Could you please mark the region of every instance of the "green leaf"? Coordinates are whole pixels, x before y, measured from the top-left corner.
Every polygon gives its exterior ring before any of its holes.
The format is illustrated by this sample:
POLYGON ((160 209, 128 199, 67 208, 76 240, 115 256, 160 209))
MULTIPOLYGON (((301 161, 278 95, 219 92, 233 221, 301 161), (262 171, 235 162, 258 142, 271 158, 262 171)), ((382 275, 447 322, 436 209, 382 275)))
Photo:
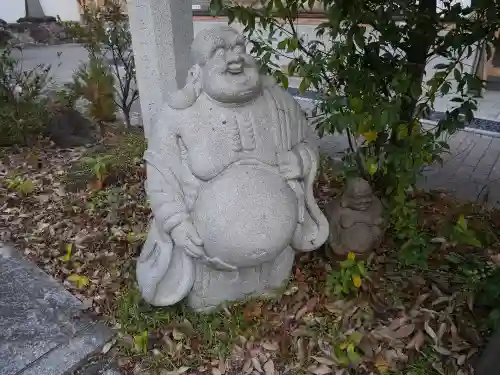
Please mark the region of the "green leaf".
POLYGON ((436 64, 434 67, 434 68, 439 70, 443 69, 447 69, 450 65, 451 64, 439 63, 441 64, 436 64))
POLYGON ((451 83, 449 81, 445 81, 447 82, 444 82, 440 89, 442 95, 444 95, 448 94, 451 88, 451 83))
POLYGON ((365 47, 364 30, 364 28, 358 28, 355 33, 354 36, 354 40, 358 47, 363 48, 365 47))
POLYGON ((356 261, 351 259, 347 259, 345 260, 340 262, 340 266, 342 269, 346 269, 350 268, 354 266, 356 261))
POLYGON ((369 132, 365 132, 361 135, 363 135, 367 143, 371 143, 377 140, 378 134, 377 132, 371 131, 367 131, 369 132))
POLYGON ((340 284, 336 284, 338 285, 335 285, 334 290, 334 294, 337 295, 341 295, 342 293, 343 288, 342 287, 340 284))
POLYGON ((145 354, 147 353, 148 345, 148 339, 149 335, 148 331, 143 331, 142 333, 133 336, 134 348, 137 352, 142 352, 145 354))
POLYGON ((467 230, 467 222, 463 214, 461 215, 460 215, 458 220, 457 223, 458 227, 464 230, 467 230))
POLYGON ((421 84, 419 81, 414 81, 416 82, 413 82, 410 88, 410 92, 412 97, 415 98, 419 98, 421 94, 422 89, 421 84))
POLYGON ((482 247, 482 243, 476 238, 472 236, 468 238, 466 242, 467 244, 476 247, 482 247))
POLYGON ((287 49, 288 43, 289 43, 289 39, 284 39, 280 41, 277 46, 278 49, 281 50, 287 49))
POLYGON ((356 113, 362 112, 363 108, 363 100, 359 98, 355 97, 351 98, 349 100, 350 105, 354 112, 358 112, 356 113))
POLYGON ((299 50, 299 39, 296 37, 290 39, 288 45, 287 52, 292 52, 297 50, 298 48, 299 50))
POLYGON ((363 262, 361 260, 359 263, 358 261, 357 267, 362 277, 366 276, 366 270, 363 262))
POLYGON ((368 172, 372 177, 378 170, 378 164, 373 162, 368 164, 368 172))
POLYGON ((289 81, 287 76, 285 74, 281 74, 280 76, 280 80, 282 85, 285 89, 288 89, 289 85, 289 81))
POLYGON ((355 332, 353 332, 349 337, 349 341, 355 345, 359 345, 359 344, 363 338, 363 334, 357 331, 355 332))
POLYGON ((59 257, 59 259, 63 262, 67 262, 71 259, 72 249, 72 244, 70 243, 68 244, 66 244, 66 254, 63 256, 59 257))
POLYGON ((454 69, 454 79, 458 82, 460 82, 462 80, 462 76, 461 72, 457 69, 454 69))
POLYGON ((81 288, 90 284, 90 279, 85 276, 80 275, 76 274, 73 274, 68 277, 68 280, 73 282, 77 285, 75 286, 80 289, 81 288))
POLYGON ((355 364, 359 362, 361 359, 360 355, 357 352, 356 354, 355 347, 352 345, 348 345, 347 350, 347 356, 351 364, 355 364))
POLYGON ((304 94, 306 92, 310 85, 309 79, 305 77, 304 77, 301 82, 298 89, 301 94, 304 94))

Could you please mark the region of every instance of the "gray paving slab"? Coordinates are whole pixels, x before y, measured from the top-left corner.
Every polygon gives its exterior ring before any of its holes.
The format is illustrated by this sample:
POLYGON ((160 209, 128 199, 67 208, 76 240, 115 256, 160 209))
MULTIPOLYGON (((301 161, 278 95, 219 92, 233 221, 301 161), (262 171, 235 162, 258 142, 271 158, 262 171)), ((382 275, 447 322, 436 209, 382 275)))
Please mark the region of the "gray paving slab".
POLYGON ((0 244, 0 375, 51 375, 68 374, 79 366, 89 355, 98 350, 112 337, 113 333, 108 327, 94 320, 84 312, 83 305, 57 282, 33 264, 20 257, 16 251, 6 245, 0 244))
MULTIPOLYGON (((443 165, 437 164, 424 168, 417 187, 428 190, 445 190, 450 192, 460 199, 482 202, 484 199, 489 206, 500 206, 500 138, 495 138, 469 132, 461 131, 448 139, 450 147, 449 153, 443 154, 443 165)), ((330 135, 323 138, 320 143, 320 150, 333 158, 337 158, 347 149, 347 140, 343 136, 330 135)))
POLYGON ((463 161, 463 165, 469 166, 476 167, 485 153, 491 143, 492 139, 483 137, 478 137, 474 142, 472 148, 463 161))

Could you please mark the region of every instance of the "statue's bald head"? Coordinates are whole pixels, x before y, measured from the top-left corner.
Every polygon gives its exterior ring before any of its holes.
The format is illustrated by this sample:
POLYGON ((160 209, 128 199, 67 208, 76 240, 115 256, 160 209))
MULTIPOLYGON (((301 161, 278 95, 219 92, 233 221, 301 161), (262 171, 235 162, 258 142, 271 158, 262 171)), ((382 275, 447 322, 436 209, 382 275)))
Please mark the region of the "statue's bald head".
POLYGON ((372 204, 373 200, 373 192, 371 187, 369 183, 365 180, 359 177, 348 180, 347 186, 345 192, 343 196, 343 206, 348 207, 354 210, 359 211, 364 211, 368 209, 372 204))
POLYGON ((203 30, 197 35, 192 44, 192 52, 195 64, 188 74, 186 87, 173 95, 169 102, 170 106, 178 109, 190 107, 203 92, 213 99, 222 103, 240 104, 250 101, 261 94, 261 79, 258 67, 254 58, 246 52, 245 39, 233 28, 225 26, 203 30))
POLYGON ((245 38, 234 29, 228 26, 220 26, 214 28, 202 30, 198 33, 193 42, 191 49, 195 64, 202 66, 208 61, 216 50, 220 48, 226 49, 231 48, 237 45, 244 46, 245 44, 245 38))

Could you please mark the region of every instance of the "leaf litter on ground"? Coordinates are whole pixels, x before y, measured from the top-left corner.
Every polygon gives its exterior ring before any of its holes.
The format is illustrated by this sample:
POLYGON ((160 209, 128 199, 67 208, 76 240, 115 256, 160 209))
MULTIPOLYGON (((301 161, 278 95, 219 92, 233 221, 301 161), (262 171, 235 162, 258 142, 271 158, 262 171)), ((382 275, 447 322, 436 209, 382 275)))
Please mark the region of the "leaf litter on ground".
MULTIPOLYGON (((436 246, 435 267, 428 272, 398 267, 394 246, 389 237, 370 261, 371 278, 356 298, 347 300, 335 298, 326 290, 325 281, 335 264, 330 264, 321 251, 299 256, 294 267, 293 279, 283 292, 273 299, 247 301, 227 306, 211 314, 192 314, 183 305, 164 309, 153 308, 142 301, 135 287, 134 265, 151 217, 143 187, 144 167, 140 158, 131 158, 128 173, 98 191, 89 189, 89 183, 78 189, 68 188, 68 173, 88 151, 87 149, 59 150, 45 144, 37 148, 6 152, 3 164, 6 175, 21 175, 31 180, 35 188, 31 194, 21 195, 10 191, 4 184, 0 184, 0 240, 13 242, 18 250, 60 281, 92 311, 105 319, 119 332, 115 342, 106 345, 104 354, 116 358, 124 374, 159 374, 287 374, 294 371, 316 374, 387 374, 391 371, 404 371, 430 351, 440 358, 438 373, 472 375, 470 360, 483 344, 477 316, 469 309, 467 300, 461 291, 446 287, 434 273, 445 257, 442 237, 437 229, 432 243, 436 246), (342 362, 337 356, 344 346, 361 358, 356 365, 342 362), (349 339, 354 332, 360 341, 349 347, 349 339)), ((424 195, 420 199, 430 231, 457 213, 446 196, 424 195)), ((339 193, 343 183, 328 170, 322 171, 315 187, 320 206, 339 193)), ((493 213, 488 228, 498 229, 500 222, 493 213)), ((113 136, 113 144, 103 148, 109 152, 120 145, 113 136)), ((497 243, 491 246, 499 253, 497 243)), ((444 274, 453 283, 452 275, 444 274)))

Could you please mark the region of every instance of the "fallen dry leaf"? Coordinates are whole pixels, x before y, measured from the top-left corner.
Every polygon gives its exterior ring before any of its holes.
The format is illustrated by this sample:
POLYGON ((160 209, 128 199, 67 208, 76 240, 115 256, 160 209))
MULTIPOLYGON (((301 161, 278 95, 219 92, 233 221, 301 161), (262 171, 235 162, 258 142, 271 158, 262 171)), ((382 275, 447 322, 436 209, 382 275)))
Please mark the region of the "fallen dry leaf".
POLYGON ((331 368, 325 365, 322 365, 318 366, 310 366, 308 369, 309 372, 316 375, 323 375, 332 373, 333 371, 331 368))
POLYGON ((412 339, 406 346, 407 349, 414 349, 418 351, 421 349, 425 341, 425 335, 420 329, 414 336, 412 339))
POLYGON ((328 366, 332 366, 336 364, 336 362, 331 359, 323 357, 313 356, 310 357, 315 360, 317 362, 324 365, 328 366))
POLYGON ((275 370, 274 363, 270 358, 264 365, 264 371, 265 375, 273 375, 275 374, 275 370))
POLYGON ((437 335, 434 330, 430 327, 429 323, 427 322, 428 321, 424 322, 424 327, 425 331, 432 339, 437 346, 438 343, 438 339, 437 335))
POLYGON ((271 351, 275 351, 279 350, 279 345, 275 342, 274 341, 272 342, 265 341, 261 343, 261 346, 266 350, 271 351))
POLYGON ((383 355, 379 353, 376 357, 374 363, 374 364, 376 368, 379 372, 380 374, 384 375, 389 371, 391 367, 389 362, 385 359, 383 355))
POLYGON ((256 370, 262 373, 263 371, 263 370, 259 361, 257 357, 256 359, 255 357, 251 359, 251 362, 255 370, 256 370))
POLYGON ((397 339, 400 339, 408 337, 413 333, 415 329, 415 325, 411 323, 401 327, 394 333, 393 337, 397 339))

